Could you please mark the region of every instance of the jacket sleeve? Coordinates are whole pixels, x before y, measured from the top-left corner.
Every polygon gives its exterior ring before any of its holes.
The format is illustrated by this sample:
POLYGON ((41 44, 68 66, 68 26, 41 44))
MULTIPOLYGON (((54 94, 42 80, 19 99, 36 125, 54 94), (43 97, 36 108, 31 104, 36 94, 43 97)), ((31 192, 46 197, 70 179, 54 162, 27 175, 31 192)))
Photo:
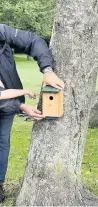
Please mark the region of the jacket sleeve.
POLYGON ((53 60, 51 52, 46 43, 45 40, 40 37, 34 33, 32 32, 27 31, 23 31, 19 29, 15 29, 11 27, 4 24, 0 24, 0 40, 4 40, 8 42, 8 44, 12 47, 18 47, 22 49, 26 54, 32 56, 37 62, 41 71, 42 71, 42 69, 48 66, 51 66, 49 67, 53 68, 53 60))
POLYGON ((20 106, 21 104, 19 100, 17 99, 10 99, 6 100, 0 100, 0 113, 3 114, 1 113, 6 114, 13 114, 20 113, 20 106))

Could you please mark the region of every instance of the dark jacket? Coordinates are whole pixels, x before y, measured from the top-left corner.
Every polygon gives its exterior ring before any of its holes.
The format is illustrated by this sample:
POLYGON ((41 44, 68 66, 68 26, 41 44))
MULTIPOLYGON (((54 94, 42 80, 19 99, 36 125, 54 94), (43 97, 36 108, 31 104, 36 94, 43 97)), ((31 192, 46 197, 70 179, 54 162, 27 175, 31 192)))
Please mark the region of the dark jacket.
MULTIPOLYGON (((1 52, 0 54, 0 75, 3 82, 6 88, 22 89, 23 87, 17 72, 15 63, 11 49, 12 48, 18 47, 21 48, 24 52, 26 54, 33 57, 37 62, 41 72, 42 70, 42 69, 48 66, 52 67, 53 69, 53 59, 51 53, 44 40, 38 36, 34 33, 26 31, 18 30, 20 29, 15 29, 6 25, 2 24, 0 24, 0 47, 2 52, 2 50, 6 42, 6 46, 4 49, 3 53, 1 52)), ((24 102, 24 96, 17 98, 22 102, 24 102)), ((33 78, 32 76, 32 80, 33 82, 33 78)))
MULTIPOLYGON (((17 99, 7 99, 3 100, 0 100, 0 115, 8 115, 11 114, 9 115, 13 114, 20 113, 20 106, 21 104, 19 100, 17 99)), ((1 92, 5 90, 5 89, 0 86, 0 90, 1 92)))

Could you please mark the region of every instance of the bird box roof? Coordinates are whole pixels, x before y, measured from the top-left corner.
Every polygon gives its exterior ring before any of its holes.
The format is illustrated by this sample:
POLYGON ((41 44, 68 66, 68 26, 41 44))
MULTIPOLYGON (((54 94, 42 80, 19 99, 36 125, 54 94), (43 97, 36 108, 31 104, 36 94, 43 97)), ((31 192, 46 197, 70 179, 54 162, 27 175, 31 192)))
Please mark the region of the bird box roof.
POLYGON ((49 85, 46 86, 42 88, 42 93, 58 93, 60 90, 51 86, 47 86, 49 85))

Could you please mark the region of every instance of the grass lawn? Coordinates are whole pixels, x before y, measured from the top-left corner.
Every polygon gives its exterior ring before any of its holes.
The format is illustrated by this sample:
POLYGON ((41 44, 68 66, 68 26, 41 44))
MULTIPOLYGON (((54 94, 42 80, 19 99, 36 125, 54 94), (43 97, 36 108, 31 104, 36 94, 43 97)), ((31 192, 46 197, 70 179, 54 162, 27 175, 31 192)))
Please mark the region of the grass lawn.
MULTIPOLYGON (((21 118, 17 116, 16 115, 14 122, 12 130, 11 139, 11 149, 9 159, 9 165, 7 173, 5 186, 6 190, 7 199, 3 205, 6 206, 10 206, 13 204, 15 196, 16 196, 23 178, 25 168, 26 164, 26 160, 29 147, 30 140, 33 122, 26 122, 21 118)), ((96 194, 98 195, 98 129, 89 129, 88 131, 85 148, 83 163, 82 168, 83 181, 89 188, 91 190, 96 194)), ((18 72, 22 81, 23 84, 25 89, 30 89, 35 92, 39 92, 42 80, 42 75, 39 71, 38 67, 35 61, 28 61, 26 60, 26 56, 22 55, 23 56, 17 55, 15 58, 16 60, 18 72)), ((33 105, 37 104, 38 100, 32 102, 27 96, 26 99, 26 103, 29 104, 33 104, 33 105)))
POLYGON ((98 129, 88 129, 87 137, 86 142, 84 154, 84 156, 82 168, 82 175, 84 183, 87 185, 90 191, 94 191, 92 192, 96 195, 98 195, 98 129))

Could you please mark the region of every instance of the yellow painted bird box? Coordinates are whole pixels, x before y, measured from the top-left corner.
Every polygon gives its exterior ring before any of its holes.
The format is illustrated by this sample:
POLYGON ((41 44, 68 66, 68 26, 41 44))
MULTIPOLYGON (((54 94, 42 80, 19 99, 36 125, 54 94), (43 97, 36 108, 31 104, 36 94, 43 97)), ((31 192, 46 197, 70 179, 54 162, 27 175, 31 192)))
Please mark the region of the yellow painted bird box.
POLYGON ((43 88, 42 91, 42 111, 44 116, 48 119, 56 119, 62 116, 63 114, 63 91, 58 89, 51 86, 47 86, 43 88))

